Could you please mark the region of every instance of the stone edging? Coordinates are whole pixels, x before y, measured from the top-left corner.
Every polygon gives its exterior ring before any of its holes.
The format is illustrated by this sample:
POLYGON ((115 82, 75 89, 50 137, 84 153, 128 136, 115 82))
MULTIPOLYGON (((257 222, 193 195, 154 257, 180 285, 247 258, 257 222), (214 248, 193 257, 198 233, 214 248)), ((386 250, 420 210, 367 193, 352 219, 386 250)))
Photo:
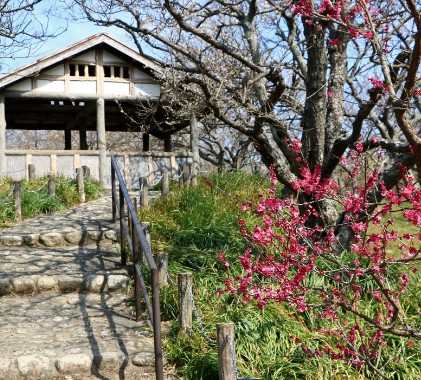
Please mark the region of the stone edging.
POLYGON ((82 245, 86 245, 99 242, 110 243, 114 243, 118 241, 118 231, 112 229, 106 230, 98 230, 80 231, 75 228, 69 227, 57 232, 51 232, 40 234, 33 233, 18 235, 0 235, 0 248, 5 247, 9 248, 12 247, 56 247, 82 245))
POLYGON ((128 275, 120 274, 90 274, 92 275, 78 277, 66 275, 53 276, 43 275, 35 275, 23 276, 10 279, 0 279, 0 296, 12 294, 35 294, 46 291, 57 290, 61 293, 67 293, 75 291, 82 292, 101 293, 126 289, 129 281, 128 275))
POLYGON ((111 372, 115 373, 129 364, 129 360, 136 367, 141 367, 144 373, 153 375, 154 371, 154 352, 141 352, 128 355, 121 352, 105 352, 95 355, 81 354, 70 354, 55 359, 39 355, 24 355, 11 360, 7 358, 0 358, 0 374, 2 378, 25 379, 63 378, 66 375, 90 374, 111 372))

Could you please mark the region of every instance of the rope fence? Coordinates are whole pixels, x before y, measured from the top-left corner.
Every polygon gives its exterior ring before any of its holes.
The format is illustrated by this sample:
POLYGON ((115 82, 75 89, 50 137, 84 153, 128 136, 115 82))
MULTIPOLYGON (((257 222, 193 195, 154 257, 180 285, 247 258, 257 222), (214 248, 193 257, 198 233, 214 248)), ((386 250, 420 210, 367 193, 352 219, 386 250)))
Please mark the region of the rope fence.
POLYGON ((245 378, 240 376, 236 358, 234 338, 234 323, 220 323, 216 325, 217 331, 217 339, 211 338, 206 329, 203 323, 193 295, 193 282, 191 273, 179 273, 177 282, 173 279, 168 271, 168 254, 161 252, 156 255, 158 265, 158 269, 160 273, 160 286, 163 287, 169 284, 174 287, 178 287, 179 297, 179 311, 180 329, 185 335, 189 335, 192 330, 193 314, 202 337, 211 345, 217 345, 218 352, 219 376, 219 380, 259 380, 259 378, 245 378))
POLYGON ((163 168, 160 175, 152 182, 150 182, 149 178, 145 176, 143 177, 139 177, 139 188, 140 196, 139 194, 140 204, 140 208, 147 208, 149 205, 149 193, 150 187, 154 187, 161 183, 161 196, 164 198, 168 198, 170 191, 170 181, 178 182, 183 186, 189 187, 192 183, 191 166, 190 164, 184 164, 182 168, 178 175, 174 176, 170 176, 167 168, 163 168))
MULTIPOLYGON (((13 198, 14 203, 15 221, 20 222, 22 219, 22 202, 24 193, 37 194, 47 187, 48 196, 55 196, 56 182, 56 175, 50 174, 46 180, 35 190, 25 189, 22 185, 22 181, 14 181, 11 190, 4 198, 0 199, 0 205, 6 204, 10 198, 13 198)), ((80 203, 85 202, 84 181, 90 178, 90 172, 89 167, 76 168, 76 174, 68 179, 76 180, 80 203)), ((29 178, 30 180, 35 178, 35 166, 29 163, 28 168, 29 178)))

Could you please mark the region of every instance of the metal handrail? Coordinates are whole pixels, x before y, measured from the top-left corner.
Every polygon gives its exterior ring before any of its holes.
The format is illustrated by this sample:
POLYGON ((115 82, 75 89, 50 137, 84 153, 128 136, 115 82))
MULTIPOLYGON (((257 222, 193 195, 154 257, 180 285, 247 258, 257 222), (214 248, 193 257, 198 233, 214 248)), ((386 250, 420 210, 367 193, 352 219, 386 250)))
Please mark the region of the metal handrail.
POLYGON ((160 302, 160 298, 158 274, 158 269, 152 254, 151 249, 141 225, 138 219, 136 210, 131 200, 116 159, 113 155, 111 161, 112 210, 113 223, 117 221, 117 208, 119 212, 120 232, 121 264, 127 266, 127 260, 128 250, 130 250, 132 257, 134 273, 135 302, 136 308, 136 320, 140 320, 141 316, 141 298, 142 294, 147 307, 149 318, 152 324, 154 335, 155 367, 156 380, 163 380, 163 363, 160 302), (141 271, 141 266, 146 262, 151 274, 151 280, 152 302, 150 300, 147 285, 141 271), (118 196, 116 190, 116 178, 118 181, 118 196), (127 207, 127 221, 125 217, 125 207, 127 207), (142 261, 142 256, 146 259, 142 261))

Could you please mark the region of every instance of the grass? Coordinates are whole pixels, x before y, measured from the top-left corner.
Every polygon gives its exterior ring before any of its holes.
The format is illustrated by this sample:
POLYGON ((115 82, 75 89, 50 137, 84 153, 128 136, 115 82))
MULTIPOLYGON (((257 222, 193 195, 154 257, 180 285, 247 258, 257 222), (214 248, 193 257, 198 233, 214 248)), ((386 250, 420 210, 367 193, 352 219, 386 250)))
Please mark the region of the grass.
MULTIPOLYGON (((200 179, 198 187, 185 189, 174 185, 169 200, 158 200, 139 214, 140 220, 151 222, 153 251, 165 251, 169 253, 169 272, 175 280, 178 273, 193 272, 194 282, 194 299, 204 328, 209 336, 215 339, 217 323, 229 321, 235 323, 235 342, 237 363, 241 377, 259 377, 264 380, 283 379, 336 380, 355 379, 376 379, 374 375, 361 368, 348 366, 339 361, 325 358, 307 359, 304 355, 299 342, 291 337, 299 337, 310 346, 319 343, 333 344, 332 338, 311 332, 322 324, 309 313, 299 314, 281 304, 270 304, 262 311, 252 304, 246 304, 232 295, 217 296, 217 290, 223 287, 224 273, 222 264, 217 261, 217 252, 222 251, 229 257, 236 257, 244 251, 245 245, 238 228, 238 220, 241 214, 240 207, 243 201, 255 198, 267 187, 266 179, 238 173, 211 176, 200 179)), ((218 380, 217 349, 201 333, 198 323, 194 322, 192 336, 186 337, 180 334, 178 323, 178 297, 176 288, 170 285, 161 291, 162 301, 161 305, 163 320, 172 321, 172 327, 166 337, 165 350, 168 359, 187 380, 218 380)), ((415 380, 421 378, 421 345, 416 340, 414 346, 407 346, 407 340, 393 337, 389 347, 382 347, 381 358, 378 364, 391 379, 415 380)), ((403 300, 402 306, 415 321, 419 321, 419 305, 421 298, 421 280, 414 275, 408 299, 403 300)), ((346 316, 353 323, 351 316, 346 316)))
MULTIPOLYGON (((22 218, 30 218, 42 214, 46 214, 54 212, 62 211, 68 208, 79 204, 79 195, 77 189, 77 185, 75 179, 68 179, 59 175, 56 179, 56 192, 55 196, 49 196, 47 185, 48 177, 41 177, 30 180, 25 180, 21 182, 22 190, 22 218)), ((7 227, 15 223, 15 213, 14 200, 12 192, 13 186, 13 180, 9 178, 0 179, 0 228, 7 227)), ((99 198, 102 190, 98 181, 94 180, 85 180, 85 192, 87 201, 99 198)))

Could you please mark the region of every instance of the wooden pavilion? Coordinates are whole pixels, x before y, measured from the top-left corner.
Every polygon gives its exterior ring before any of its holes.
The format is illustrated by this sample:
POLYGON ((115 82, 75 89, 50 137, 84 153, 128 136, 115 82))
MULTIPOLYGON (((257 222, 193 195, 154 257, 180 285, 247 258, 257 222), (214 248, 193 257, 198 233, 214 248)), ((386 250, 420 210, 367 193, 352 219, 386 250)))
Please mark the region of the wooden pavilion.
MULTIPOLYGON (((64 49, 16 70, 0 78, 0 176, 11 176, 17 180, 28 176, 27 168, 29 164, 36 164, 38 176, 51 173, 58 174, 71 175, 77 167, 88 166, 93 176, 98 178, 105 187, 109 184, 109 166, 111 152, 106 151, 106 131, 133 132, 133 127, 128 120, 127 115, 134 114, 138 104, 151 104, 158 101, 161 93, 159 78, 162 74, 160 66, 149 57, 139 53, 105 33, 99 33, 74 44, 64 49), (29 130, 64 130, 63 150, 47 151, 32 150, 28 151, 6 150, 6 129, 29 130), (86 131, 97 131, 97 150, 87 150, 86 131), (78 150, 72 150, 71 141, 72 131, 78 131, 80 145, 78 150)), ((189 122, 175 126, 171 123, 166 124, 166 116, 164 109, 157 107, 153 118, 138 121, 138 128, 143 122, 143 149, 138 152, 113 152, 118 156, 130 186, 135 187, 138 182, 138 176, 149 174, 151 181, 157 171, 164 166, 175 175, 179 166, 193 159, 192 151, 178 152, 171 152, 171 135, 177 131, 188 126, 189 122), (164 152, 149 152, 149 134, 164 140, 164 152)))

